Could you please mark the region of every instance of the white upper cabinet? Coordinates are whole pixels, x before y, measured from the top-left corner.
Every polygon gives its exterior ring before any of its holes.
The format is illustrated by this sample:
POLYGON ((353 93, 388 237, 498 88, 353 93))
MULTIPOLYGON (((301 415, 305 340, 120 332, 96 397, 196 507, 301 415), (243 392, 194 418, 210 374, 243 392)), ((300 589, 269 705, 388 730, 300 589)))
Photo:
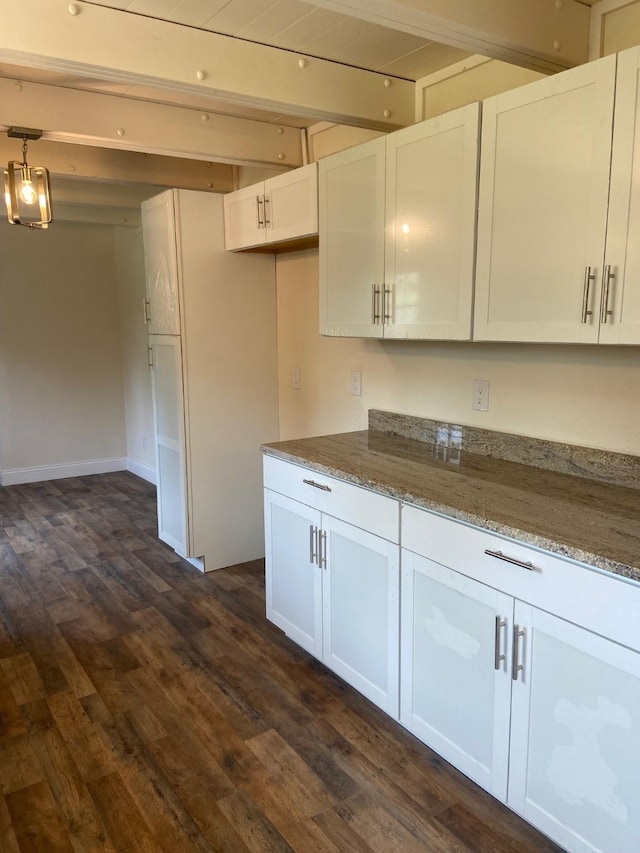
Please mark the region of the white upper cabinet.
POLYGON ((603 268, 606 232, 616 68, 616 56, 611 56, 484 101, 480 182, 474 338, 480 340, 595 343, 599 339, 603 268))
POLYGON ((288 241, 316 234, 318 230, 317 175, 317 164, 313 163, 277 176, 261 183, 227 194, 224 198, 225 226, 225 245, 227 250, 235 250, 288 241))
POLYGON ((174 209, 174 197, 169 191, 146 201, 142 206, 143 239, 145 260, 146 292, 144 312, 149 334, 180 335, 180 319, 178 285, 178 274, 174 209))
POLYGON ((385 314, 384 337, 393 338, 445 339, 469 340, 471 334, 476 214, 479 123, 479 104, 474 104, 389 135, 386 140, 385 314))
POLYGON ((320 161, 320 333, 330 335, 416 339, 470 339, 478 162, 479 104, 470 105, 320 161))
POLYGON ((320 160, 319 167, 319 224, 320 240, 319 257, 320 279, 320 333, 326 335, 360 337, 382 337, 381 308, 381 290, 384 278, 385 164, 385 139, 380 138, 320 160))
POLYGON ((640 344, 640 242, 637 236, 640 231, 640 48, 633 48, 618 55, 618 63, 609 209, 605 263, 603 271, 603 292, 600 302, 600 343, 640 344))

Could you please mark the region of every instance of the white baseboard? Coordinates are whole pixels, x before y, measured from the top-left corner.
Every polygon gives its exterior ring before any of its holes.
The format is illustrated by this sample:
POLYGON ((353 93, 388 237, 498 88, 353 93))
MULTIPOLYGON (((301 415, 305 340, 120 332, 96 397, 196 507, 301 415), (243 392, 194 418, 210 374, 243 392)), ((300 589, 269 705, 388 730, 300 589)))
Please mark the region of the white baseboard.
POLYGON ((147 465, 129 457, 126 461, 126 470, 155 485, 156 483, 156 471, 154 467, 147 465))
POLYGON ((128 470, 128 460, 124 458, 113 458, 61 464, 52 466, 38 466, 3 470, 0 479, 0 485, 5 486, 14 485, 74 477, 128 470))

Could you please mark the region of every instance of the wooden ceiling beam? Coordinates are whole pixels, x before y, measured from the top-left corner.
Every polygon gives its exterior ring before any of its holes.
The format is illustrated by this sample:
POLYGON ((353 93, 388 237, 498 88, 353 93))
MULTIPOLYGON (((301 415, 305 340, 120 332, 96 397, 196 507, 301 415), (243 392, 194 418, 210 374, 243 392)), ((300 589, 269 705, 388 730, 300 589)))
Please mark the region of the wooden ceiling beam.
POLYGON ((114 82, 153 86, 169 92, 205 95, 231 104, 254 107, 287 114, 387 130, 412 124, 414 115, 414 83, 325 60, 300 56, 293 52, 93 4, 63 0, 2 0, 2 26, 0 30, 0 61, 15 65, 42 68, 114 82))
POLYGON ((590 7, 579 0, 312 0, 314 5, 476 53, 546 73, 552 73, 586 62, 588 58, 590 7))

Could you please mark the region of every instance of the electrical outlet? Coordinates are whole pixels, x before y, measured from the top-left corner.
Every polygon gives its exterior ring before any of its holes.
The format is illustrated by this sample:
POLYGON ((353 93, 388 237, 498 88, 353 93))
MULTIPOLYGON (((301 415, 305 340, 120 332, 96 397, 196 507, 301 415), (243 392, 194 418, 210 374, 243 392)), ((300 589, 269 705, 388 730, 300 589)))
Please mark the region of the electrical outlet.
POLYGON ((357 396, 361 396, 362 392, 362 373, 359 371, 351 371, 351 395, 357 396))
POLYGON ((293 367, 291 370, 291 385, 292 389, 297 390, 301 390, 301 373, 299 367, 293 367))
POLYGON ((473 386, 472 409, 480 411, 488 411, 489 407, 489 380, 473 380, 473 386))

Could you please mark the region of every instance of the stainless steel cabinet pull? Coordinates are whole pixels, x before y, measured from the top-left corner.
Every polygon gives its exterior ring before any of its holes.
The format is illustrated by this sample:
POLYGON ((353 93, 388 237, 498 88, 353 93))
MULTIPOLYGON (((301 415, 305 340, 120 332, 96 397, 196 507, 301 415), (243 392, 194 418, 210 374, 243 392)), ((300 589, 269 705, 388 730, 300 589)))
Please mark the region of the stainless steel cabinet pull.
POLYGON ((581 316, 581 324, 587 324, 587 318, 593 314, 593 311, 588 309, 589 301, 590 286, 591 282, 595 280, 595 273, 592 273, 592 268, 588 265, 585 269, 585 274, 583 288, 583 296, 581 316))
POLYGON ((154 366, 153 361, 153 351, 152 347, 148 346, 147 349, 147 368, 148 370, 153 369, 154 366))
POLYGON ((263 196, 264 216, 264 222, 265 228, 271 226, 270 215, 270 197, 265 195, 263 196))
POLYGON ((327 560, 326 553, 326 542, 327 536, 326 531, 319 531, 318 543, 318 564, 321 569, 326 569, 327 560))
POLYGON ((261 211, 260 209, 263 204, 263 197, 259 196, 256 196, 257 210, 257 226, 259 229, 265 227, 264 216, 264 210, 263 212, 263 216, 261 219, 261 211))
POLYGON ((145 325, 149 324, 151 320, 150 313, 150 301, 147 297, 143 297, 143 305, 144 321, 145 325))
POLYGON ((501 632, 502 628, 506 628, 507 623, 506 620, 502 620, 499 615, 496 615, 495 620, 495 635, 494 658, 494 667, 496 671, 500 670, 500 665, 502 661, 506 660, 506 655, 500 653, 501 639, 501 632))
POLYGON ((315 525, 310 525, 310 540, 309 547, 310 551, 309 558, 309 562, 312 564, 316 563, 318 559, 318 529, 315 525))
POLYGON ((601 315, 600 319, 602 324, 606 324, 609 320, 607 318, 613 315, 613 311, 609 307, 609 302, 610 286, 611 280, 615 278, 615 273, 611 271, 611 265, 605 265, 603 272, 602 287, 601 310, 601 315))
POLYGON ((383 323, 392 322, 392 307, 393 286, 389 287, 385 285, 383 291, 383 323))
POLYGON ((303 483, 307 484, 324 491, 331 492, 331 488, 323 484, 318 483, 313 480, 307 479, 303 479, 303 483))
POLYGON ((504 554, 500 551, 494 551, 487 549, 483 552, 487 555, 524 568, 530 571, 536 571, 536 567, 530 562, 525 562, 504 554))
POLYGON ((524 671, 524 664, 519 664, 519 639, 525 637, 525 629, 514 624, 513 629, 513 639, 512 662, 512 681, 518 681, 518 673, 524 671))
POLYGON ((381 319, 379 303, 380 289, 378 285, 372 283, 372 323, 375 325, 379 323, 381 319))

